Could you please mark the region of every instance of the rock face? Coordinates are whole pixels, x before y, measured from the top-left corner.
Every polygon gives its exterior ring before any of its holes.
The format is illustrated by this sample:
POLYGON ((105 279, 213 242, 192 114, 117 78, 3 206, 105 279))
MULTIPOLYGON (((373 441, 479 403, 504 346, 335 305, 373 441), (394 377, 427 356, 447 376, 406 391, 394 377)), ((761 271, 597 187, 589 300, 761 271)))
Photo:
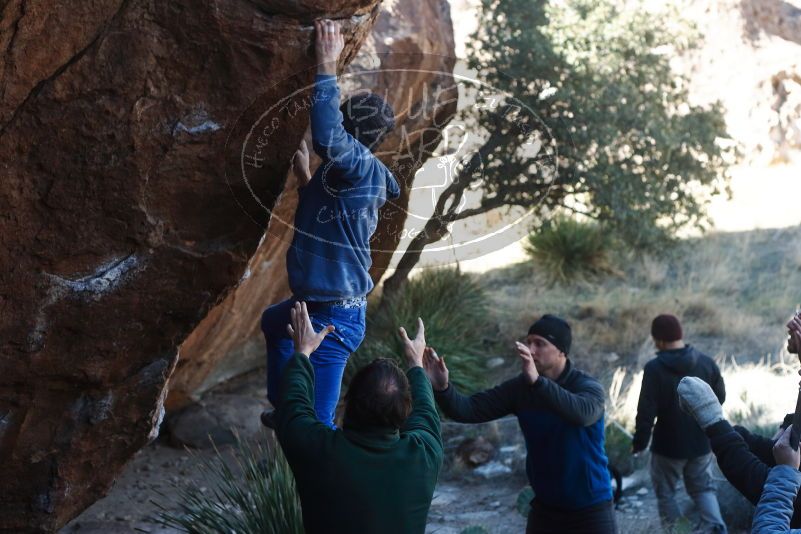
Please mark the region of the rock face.
MULTIPOLYGON (((399 241, 405 222, 410 187, 415 173, 440 141, 442 129, 455 114, 458 95, 451 75, 454 65, 454 45, 449 3, 445 0, 417 1, 384 0, 372 33, 340 81, 344 93, 367 88, 383 96, 392 104, 396 114, 396 130, 382 145, 378 153, 383 161, 392 169, 402 186, 402 198, 385 206, 381 214, 381 224, 372 241, 373 257, 372 277, 376 283, 384 272, 399 241)), ((168 410, 184 406, 221 381, 264 363, 264 343, 259 327, 261 313, 265 307, 290 296, 284 258, 293 235, 291 226, 280 221, 292 221, 297 199, 294 178, 291 174, 275 207, 274 214, 264 240, 249 264, 249 277, 219 305, 214 307, 181 347, 181 357, 170 383, 168 410)))
POLYGON ((704 40, 700 49, 677 62, 677 66, 689 74, 691 79, 690 94, 699 102, 721 100, 726 110, 726 118, 731 134, 741 144, 746 161, 751 164, 766 164, 789 163, 801 150, 801 3, 797 0, 719 0, 701 3, 682 0, 676 2, 683 16, 695 23, 704 40))
POLYGON ((90 2, 14 0, 0 3, 0 95, 0 398, 0 532, 44 532, 53 531, 106 492, 121 467, 157 430, 166 393, 165 383, 176 362, 178 345, 207 312, 241 278, 267 223, 248 189, 258 192, 269 206, 270 191, 282 188, 290 157, 307 127, 303 120, 285 121, 280 135, 261 145, 258 170, 247 184, 238 179, 237 147, 243 145, 249 123, 236 120, 251 103, 267 107, 291 90, 307 87, 313 79, 312 19, 327 15, 345 20, 346 51, 343 64, 351 60, 376 20, 378 0, 236 0, 229 2, 98 0, 90 2))

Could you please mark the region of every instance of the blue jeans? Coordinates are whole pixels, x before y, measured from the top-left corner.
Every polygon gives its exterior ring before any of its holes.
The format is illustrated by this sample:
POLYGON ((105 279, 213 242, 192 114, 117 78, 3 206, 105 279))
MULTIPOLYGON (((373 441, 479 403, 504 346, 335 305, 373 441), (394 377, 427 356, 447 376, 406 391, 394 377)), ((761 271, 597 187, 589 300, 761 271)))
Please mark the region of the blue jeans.
MULTIPOLYGON (((352 308, 341 307, 325 303, 307 302, 307 307, 313 327, 318 332, 331 323, 335 326, 335 331, 328 335, 317 350, 312 353, 310 360, 314 370, 315 381, 314 394, 314 407, 318 420, 335 429, 334 420, 336 407, 340 394, 342 377, 350 354, 356 350, 363 340, 365 333, 366 305, 352 308)), ((266 341, 267 363, 267 395, 271 404, 276 408, 280 403, 280 386, 283 367, 294 353, 294 344, 287 332, 287 326, 290 322, 290 311, 297 299, 291 298, 266 309, 262 315, 261 326, 266 341)))

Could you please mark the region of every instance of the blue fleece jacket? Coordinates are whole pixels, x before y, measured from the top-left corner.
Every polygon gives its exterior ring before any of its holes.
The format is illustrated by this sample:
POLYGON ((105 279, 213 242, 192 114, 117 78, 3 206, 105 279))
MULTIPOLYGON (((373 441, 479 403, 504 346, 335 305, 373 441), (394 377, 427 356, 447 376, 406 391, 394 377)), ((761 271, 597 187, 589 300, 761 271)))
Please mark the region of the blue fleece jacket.
POLYGON ((328 301, 367 295, 374 287, 368 271, 371 265, 370 240, 378 225, 378 210, 389 199, 397 198, 400 193, 398 184, 391 172, 366 147, 345 131, 340 107, 340 93, 335 76, 317 75, 312 98, 311 123, 313 150, 323 159, 308 185, 300 190, 294 224, 295 230, 293 241, 287 253, 287 265, 290 287, 295 297, 310 301, 328 301))
POLYGON ((445 414, 457 422, 474 423, 485 422, 512 414, 516 415, 527 446, 526 471, 538 502, 552 508, 577 512, 582 509, 613 499, 604 442, 604 392, 602 386, 593 378, 572 366, 569 359, 564 371, 555 381, 541 375, 534 385, 529 385, 521 374, 489 390, 467 397, 458 393, 452 385, 442 392, 435 392, 436 399, 445 414))

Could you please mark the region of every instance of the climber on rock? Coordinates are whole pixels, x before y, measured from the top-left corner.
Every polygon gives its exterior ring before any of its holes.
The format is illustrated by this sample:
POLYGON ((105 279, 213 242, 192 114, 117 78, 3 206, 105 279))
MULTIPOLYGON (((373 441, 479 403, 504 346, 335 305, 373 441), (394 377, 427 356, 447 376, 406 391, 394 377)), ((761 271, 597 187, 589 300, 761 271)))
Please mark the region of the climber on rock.
MULTIPOLYGON (((349 356, 360 345, 365 333, 366 296, 372 289, 370 240, 377 227, 379 208, 388 200, 400 196, 399 185, 389 169, 373 155, 383 139, 394 127, 394 110, 382 99, 373 93, 360 93, 348 99, 340 106, 340 93, 337 83, 337 63, 344 46, 340 23, 329 20, 315 20, 317 71, 312 97, 311 122, 312 146, 322 162, 312 176, 308 166, 308 152, 304 142, 295 156, 293 171, 298 178, 299 196, 294 222, 294 237, 286 257, 291 298, 265 309, 261 321, 267 349, 267 396, 274 408, 280 404, 279 387, 282 369, 294 353, 292 340, 285 331, 294 302, 305 301, 312 322, 318 330, 330 324, 335 328, 310 358, 315 377, 314 406, 318 420, 333 428, 335 409, 339 399, 342 376, 349 356)), ((273 411, 265 411, 261 418, 266 427, 274 427, 273 411)))

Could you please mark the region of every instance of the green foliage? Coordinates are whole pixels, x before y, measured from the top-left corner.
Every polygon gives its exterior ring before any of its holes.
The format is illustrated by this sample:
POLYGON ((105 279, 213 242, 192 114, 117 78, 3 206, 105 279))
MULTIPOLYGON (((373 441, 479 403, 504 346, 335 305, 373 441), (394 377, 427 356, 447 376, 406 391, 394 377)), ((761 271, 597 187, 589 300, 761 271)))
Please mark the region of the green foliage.
POLYGON ((518 512, 524 517, 528 517, 531 508, 529 503, 534 499, 535 495, 534 490, 530 486, 526 486, 519 494, 516 503, 518 512))
POLYGON ((489 534, 489 533, 484 527, 480 526, 472 526, 465 528, 459 533, 462 534, 489 534))
POLYGON ((582 222, 572 218, 560 217, 550 222, 528 236, 527 251, 552 280, 564 282, 590 275, 613 272, 614 270, 610 261, 610 252, 613 245, 611 234, 600 225, 594 222, 582 222))
POLYGON ((690 534, 694 531, 693 526, 689 519, 685 517, 680 517, 673 526, 668 529, 669 534, 690 534))
POLYGON ((395 358, 401 365, 405 366, 402 347, 398 333, 399 326, 404 326, 411 338, 416 334, 417 317, 423 318, 427 344, 433 347, 441 357, 445 357, 450 373, 450 380, 464 391, 474 391, 484 386, 486 348, 485 337, 489 335, 488 328, 491 316, 486 294, 474 278, 456 269, 434 269, 426 271, 409 282, 400 293, 387 297, 378 305, 368 308, 366 340, 351 358, 346 373, 346 380, 350 379, 358 368, 379 357, 395 358))
POLYGON ((692 28, 674 11, 651 12, 645 5, 617 0, 568 0, 564 2, 532 2, 528 0, 482 0, 481 25, 471 37, 468 67, 476 70, 478 78, 508 95, 495 109, 475 105, 465 111, 465 118, 490 135, 484 160, 489 162, 471 185, 483 189, 483 206, 514 205, 534 209, 539 220, 546 220, 555 208, 568 207, 605 223, 638 247, 661 242, 682 227, 706 225, 705 207, 711 195, 719 193, 728 180, 728 166, 737 156, 726 130, 722 109, 718 104, 706 107, 689 105, 688 81, 671 70, 670 59, 696 45, 692 28), (532 110, 541 123, 523 112, 519 113, 513 126, 503 114, 513 103, 532 110), (519 149, 532 141, 543 145, 536 154, 519 149))
POLYGON ((216 534, 222 532, 234 532, 240 534, 303 534, 303 529, 300 502, 297 496, 293 475, 280 449, 240 443, 231 460, 227 460, 219 450, 214 458, 201 462, 200 470, 205 473, 212 487, 206 493, 194 486, 176 487, 177 499, 175 510, 160 503, 155 503, 160 509, 157 519, 162 525, 192 534, 216 534))
POLYGON ((632 435, 615 421, 610 421, 605 428, 605 449, 610 464, 617 468, 620 473, 624 476, 630 475, 639 465, 635 465, 635 461, 631 452, 632 444, 632 435))
POLYGON ((722 105, 694 106, 689 104, 688 79, 671 70, 670 59, 696 46, 696 35, 674 6, 646 7, 644 0, 567 0, 559 2, 533 2, 529 0, 482 0, 479 18, 483 21, 469 39, 467 67, 482 85, 480 90, 465 88, 467 101, 476 100, 460 113, 474 143, 453 171, 455 175, 437 200, 431 218, 409 244, 394 274, 383 284, 390 293, 398 290, 420 257, 424 248, 445 238, 454 223, 486 212, 524 210, 535 225, 547 220, 557 211, 565 208, 601 222, 637 249, 660 250, 684 227, 706 228, 709 222, 706 208, 712 196, 728 190, 729 168, 738 158, 737 147, 726 131, 722 105))

